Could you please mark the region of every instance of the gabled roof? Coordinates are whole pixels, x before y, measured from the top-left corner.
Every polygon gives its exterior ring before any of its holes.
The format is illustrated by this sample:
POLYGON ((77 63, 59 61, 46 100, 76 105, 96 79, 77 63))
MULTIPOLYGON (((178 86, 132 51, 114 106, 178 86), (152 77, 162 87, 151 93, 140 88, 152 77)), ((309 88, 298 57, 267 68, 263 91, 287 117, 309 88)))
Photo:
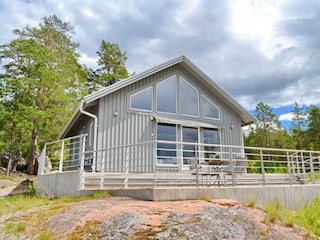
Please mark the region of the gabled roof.
MULTIPOLYGON (((154 74, 172 66, 177 65, 181 66, 186 70, 194 77, 208 86, 211 91, 224 102, 240 116, 243 125, 247 125, 256 122, 256 118, 251 114, 243 107, 236 101, 224 90, 216 83, 212 80, 195 65, 187 58, 185 56, 181 56, 176 58, 157 66, 139 74, 130 77, 124 80, 117 82, 116 83, 84 97, 83 100, 83 105, 85 106, 99 99, 120 89, 143 79, 154 74)), ((64 130, 60 136, 60 138, 65 136, 65 135, 71 126, 81 114, 78 107, 64 130)))

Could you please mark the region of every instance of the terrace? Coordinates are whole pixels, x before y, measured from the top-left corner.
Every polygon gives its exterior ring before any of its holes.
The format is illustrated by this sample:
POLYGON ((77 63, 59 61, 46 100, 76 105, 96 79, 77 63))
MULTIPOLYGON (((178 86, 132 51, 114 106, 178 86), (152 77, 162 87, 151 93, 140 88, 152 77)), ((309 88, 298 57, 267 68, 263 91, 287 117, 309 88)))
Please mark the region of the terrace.
POLYGON ((193 143, 188 142, 152 141, 95 150, 86 150, 87 135, 81 135, 46 144, 39 159, 39 168, 38 175, 69 172, 77 172, 78 190, 130 189, 144 188, 181 187, 210 187, 233 186, 249 186, 319 184, 320 172, 320 151, 315 151, 251 147, 193 143))

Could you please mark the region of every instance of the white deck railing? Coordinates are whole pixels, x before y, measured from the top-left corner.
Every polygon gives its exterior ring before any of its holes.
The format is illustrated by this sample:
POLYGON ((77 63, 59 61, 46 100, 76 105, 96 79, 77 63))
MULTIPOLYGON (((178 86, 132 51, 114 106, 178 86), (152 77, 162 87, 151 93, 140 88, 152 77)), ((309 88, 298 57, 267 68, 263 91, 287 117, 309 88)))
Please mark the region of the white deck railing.
POLYGON ((84 188, 90 180, 92 185, 96 185, 101 189, 109 187, 118 180, 122 183, 122 187, 127 188, 134 184, 134 178, 136 184, 144 182, 147 187, 151 182, 155 187, 158 183, 170 185, 178 184, 183 185, 200 185, 204 183, 208 185, 217 183, 237 185, 242 184, 280 184, 311 183, 315 184, 320 176, 320 151, 314 151, 250 147, 194 143, 162 141, 153 141, 101 149, 94 151, 86 149, 86 134, 46 144, 39 160, 39 169, 38 174, 45 174, 51 172, 60 172, 74 170, 80 170, 80 188, 84 188))

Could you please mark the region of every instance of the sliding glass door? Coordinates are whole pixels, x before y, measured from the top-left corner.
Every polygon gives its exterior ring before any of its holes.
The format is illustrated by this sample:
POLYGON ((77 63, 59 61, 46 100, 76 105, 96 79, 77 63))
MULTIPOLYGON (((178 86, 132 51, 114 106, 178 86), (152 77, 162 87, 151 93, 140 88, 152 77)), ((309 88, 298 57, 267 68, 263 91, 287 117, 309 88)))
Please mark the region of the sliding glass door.
POLYGON ((219 155, 220 157, 220 147, 216 145, 220 145, 220 138, 218 129, 203 128, 203 143, 205 144, 204 147, 204 153, 205 161, 209 161, 212 158, 218 158, 219 155))
POLYGON ((186 127, 182 127, 182 141, 185 143, 189 143, 187 144, 183 144, 183 164, 190 164, 190 163, 196 156, 196 151, 197 145, 199 141, 198 136, 198 128, 186 127), (192 144, 192 143, 196 143, 197 144, 192 144))
POLYGON ((201 158, 202 160, 207 161, 213 158, 217 158, 221 151, 220 146, 220 141, 219 130, 212 128, 190 127, 184 126, 177 124, 161 123, 157 123, 157 164, 172 164, 184 166, 194 164, 194 160, 197 158, 201 158), (198 143, 202 143, 199 148, 198 143))
POLYGON ((177 164, 177 149, 176 151, 177 146, 175 142, 176 142, 177 137, 176 139, 177 134, 176 125, 174 124, 158 123, 157 130, 157 140, 160 140, 157 144, 157 163, 164 164, 177 164), (163 142, 165 141, 169 142, 167 143, 163 142))

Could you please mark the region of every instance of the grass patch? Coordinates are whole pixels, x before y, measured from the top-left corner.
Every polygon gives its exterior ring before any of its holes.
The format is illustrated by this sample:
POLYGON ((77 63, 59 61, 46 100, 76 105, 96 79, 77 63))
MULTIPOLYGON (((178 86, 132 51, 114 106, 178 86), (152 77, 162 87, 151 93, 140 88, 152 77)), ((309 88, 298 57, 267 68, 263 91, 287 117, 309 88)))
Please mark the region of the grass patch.
MULTIPOLYGON (((64 239, 64 236, 53 234, 41 224, 51 216, 62 212, 66 209, 70 207, 68 203, 71 202, 77 202, 111 196, 109 193, 104 191, 88 196, 77 198, 65 197, 52 200, 35 196, 21 195, 12 196, 0 199, 0 216, 15 214, 21 211, 24 212, 28 210, 35 209, 31 214, 24 214, 20 217, 18 219, 14 217, 9 219, 4 226, 0 227, 0 231, 2 231, 6 234, 12 234, 19 239, 23 236, 27 236, 31 239, 45 239, 49 240, 54 239, 64 239), (41 211, 40 207, 45 207, 41 211)), ((94 226, 99 224, 95 222, 88 222, 82 232, 91 232, 94 231, 94 226)), ((74 237, 70 239, 88 239, 86 238, 78 238, 74 237)), ((81 232, 79 228, 77 233, 81 232)))
POLYGON ((133 235, 129 237, 129 240, 138 240, 153 239, 157 239, 156 236, 159 233, 163 232, 167 230, 167 226, 166 225, 162 225, 156 230, 151 228, 145 229, 140 229, 135 232, 134 233, 133 235))
POLYGON ((13 214, 19 211, 25 211, 30 209, 39 207, 50 204, 50 200, 43 198, 33 197, 22 195, 16 195, 18 196, 13 196, 0 199, 0 215, 4 215, 13 214))
POLYGON ((199 199, 207 202, 212 202, 212 199, 206 196, 203 196, 199 199))
POLYGON ((255 206, 255 201, 253 200, 247 200, 246 203, 247 206, 250 207, 254 208, 255 206))
POLYGON ((16 227, 16 232, 19 233, 24 232, 26 228, 26 225, 22 223, 18 223, 16 227))
POLYGON ((276 200, 266 205, 265 209, 264 209, 267 214, 265 221, 267 222, 276 223, 274 222, 279 222, 283 224, 288 227, 293 227, 295 220, 295 214, 282 206, 278 200, 276 200))
POLYGON ((273 223, 278 222, 288 227, 292 227, 296 224, 302 226, 306 231, 305 235, 307 239, 320 239, 320 199, 316 198, 307 202, 307 204, 302 208, 294 212, 284 208, 278 201, 274 201, 268 204, 265 208, 267 214, 265 222, 269 222, 273 223))
POLYGON ((59 198, 52 201, 65 202, 78 202, 88 200, 97 199, 106 197, 110 197, 111 195, 110 191, 106 190, 107 191, 98 191, 90 195, 79 197, 73 198, 75 197, 67 197, 69 196, 59 198))
POLYGON ((320 199, 316 198, 306 203, 304 207, 297 211, 296 218, 297 223, 315 234, 319 237, 320 237, 320 199))
POLYGON ((0 199, 0 216, 11 214, 14 214, 19 211, 25 211, 30 209, 37 208, 43 206, 54 204, 73 202, 85 201, 86 200, 97 199, 110 196, 110 193, 106 191, 102 191, 89 196, 79 197, 80 198, 65 197, 59 198, 52 200, 35 196, 20 195, 12 196, 0 199))
POLYGON ((14 232, 14 230, 15 224, 11 223, 6 223, 4 226, 3 230, 5 233, 9 233, 14 232))
POLYGON ((14 181, 14 178, 10 176, 2 175, 0 173, 0 180, 5 180, 14 181))
POLYGON ((75 231, 68 235, 67 239, 69 240, 88 239, 96 239, 100 236, 99 235, 100 226, 102 222, 97 220, 92 220, 94 221, 86 221, 85 225, 81 227, 79 226, 78 225, 75 229, 75 231))
POLYGON ((53 240, 54 238, 54 234, 48 231, 44 231, 35 239, 38 240, 53 240))
POLYGON ((21 233, 25 232, 26 228, 26 225, 23 223, 13 224, 15 223, 6 223, 3 229, 3 230, 6 234, 13 233, 21 233))
MULTIPOLYGON (((315 171, 314 174, 315 180, 319 180, 320 178, 320 171, 315 171)), ((312 181, 311 173, 307 173, 307 181, 310 182, 312 181)))

